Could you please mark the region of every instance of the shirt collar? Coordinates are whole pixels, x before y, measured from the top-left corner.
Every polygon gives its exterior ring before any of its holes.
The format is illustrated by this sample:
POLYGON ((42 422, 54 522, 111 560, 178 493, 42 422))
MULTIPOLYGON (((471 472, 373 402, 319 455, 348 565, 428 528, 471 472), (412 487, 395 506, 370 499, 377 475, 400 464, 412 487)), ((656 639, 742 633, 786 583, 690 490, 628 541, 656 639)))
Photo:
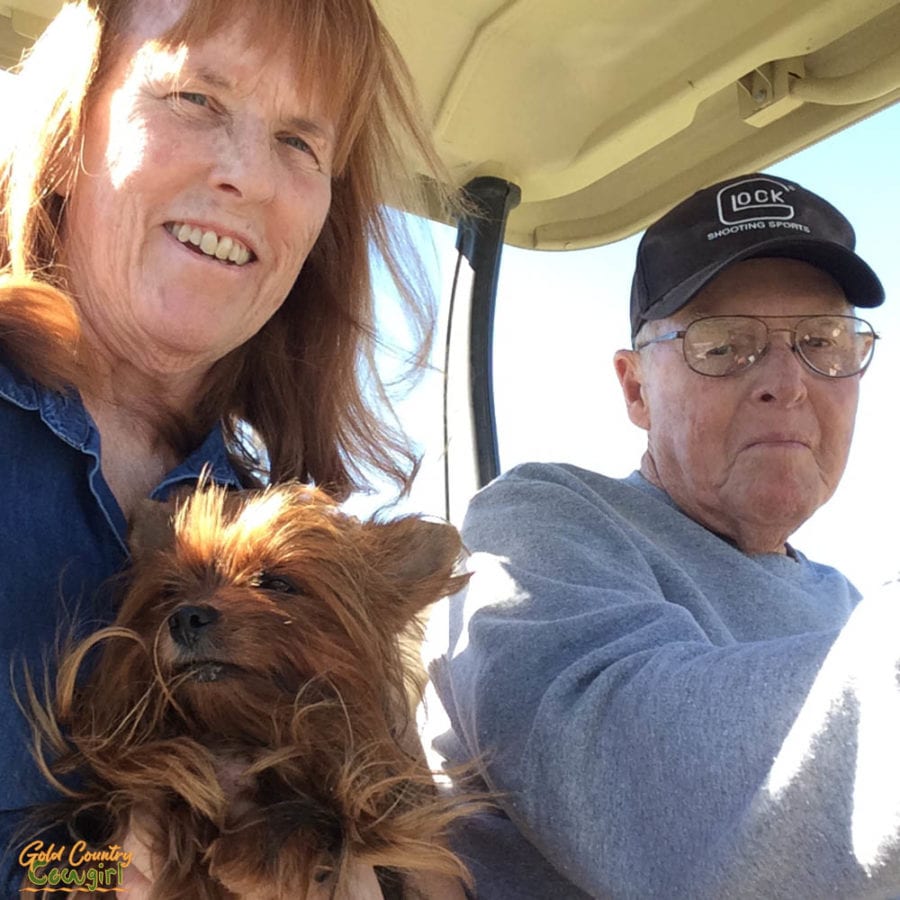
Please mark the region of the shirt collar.
POLYGON ((152 499, 164 500, 174 487, 188 482, 195 483, 206 470, 212 482, 238 490, 243 487, 239 477, 232 464, 221 426, 217 424, 210 432, 202 444, 164 478, 151 495, 152 499))
MULTIPOLYGON (((0 358, 0 396, 21 408, 38 412, 45 423, 61 440, 84 452, 99 453, 99 435, 76 391, 61 393, 48 389, 0 358)), ((164 499, 173 487, 188 482, 197 482, 205 468, 214 482, 238 489, 243 486, 231 462, 222 428, 217 424, 208 434, 202 444, 168 474, 152 493, 153 499, 164 499)))
POLYGON ((46 388, 0 357, 0 396, 22 409, 37 411, 45 423, 56 436, 77 449, 84 451, 89 451, 93 431, 92 424, 77 392, 73 390, 62 393, 46 388))

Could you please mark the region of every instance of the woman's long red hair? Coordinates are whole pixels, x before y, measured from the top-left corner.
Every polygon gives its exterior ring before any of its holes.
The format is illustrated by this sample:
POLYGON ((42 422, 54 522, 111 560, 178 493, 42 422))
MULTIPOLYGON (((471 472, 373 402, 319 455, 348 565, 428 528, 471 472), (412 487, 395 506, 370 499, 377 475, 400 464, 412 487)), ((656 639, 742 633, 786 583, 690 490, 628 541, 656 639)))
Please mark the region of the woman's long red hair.
MULTIPOLYGON (((434 321, 434 302, 424 269, 392 206, 422 210, 419 171, 441 182, 441 167, 418 115, 407 69, 368 0, 254 0, 252 22, 261 43, 271 42, 297 59, 297 79, 314 79, 339 124, 332 206, 322 232, 283 306, 257 335, 213 366, 194 409, 169 438, 184 455, 218 420, 224 423, 237 465, 250 479, 261 472, 276 481, 292 478, 315 482, 341 498, 377 471, 403 485, 414 469, 414 456, 402 433, 390 423, 385 388, 375 368, 372 254, 381 259, 402 300, 416 347, 411 372, 427 358, 434 321)), ((49 386, 91 386, 89 355, 80 353, 77 300, 67 294, 66 273, 58 263, 66 197, 76 183, 85 111, 126 30, 136 0, 80 0, 67 4, 20 69, 16 129, 0 156, 0 340, 7 358, 28 375, 49 386)), ((164 41, 173 45, 204 36, 246 14, 247 7, 232 0, 186 0, 185 13, 164 41)))

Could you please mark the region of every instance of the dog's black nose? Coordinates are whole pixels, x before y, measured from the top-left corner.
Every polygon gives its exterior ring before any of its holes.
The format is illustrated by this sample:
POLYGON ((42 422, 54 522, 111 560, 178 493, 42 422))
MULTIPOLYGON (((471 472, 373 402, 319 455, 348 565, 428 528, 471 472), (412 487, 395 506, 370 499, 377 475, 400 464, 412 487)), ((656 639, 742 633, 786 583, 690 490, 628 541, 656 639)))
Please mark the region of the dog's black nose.
POLYGON ((219 613, 214 607, 207 605, 200 606, 182 606, 170 615, 168 622, 171 635, 176 643, 187 649, 193 649, 201 638, 206 636, 219 617, 219 613))

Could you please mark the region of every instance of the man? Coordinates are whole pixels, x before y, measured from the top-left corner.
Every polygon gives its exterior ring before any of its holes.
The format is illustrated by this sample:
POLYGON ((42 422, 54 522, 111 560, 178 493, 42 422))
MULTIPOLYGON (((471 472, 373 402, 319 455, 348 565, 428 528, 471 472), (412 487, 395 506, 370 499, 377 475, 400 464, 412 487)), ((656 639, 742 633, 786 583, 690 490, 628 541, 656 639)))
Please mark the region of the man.
POLYGON ((474 498, 463 530, 475 573, 466 595, 452 601, 449 652, 432 666, 435 686, 453 727, 435 743, 450 765, 474 761, 497 800, 498 812, 472 820, 459 840, 484 899, 555 900, 573 898, 900 897, 900 603, 861 597, 838 571, 808 561, 787 539, 836 489, 849 451, 861 380, 877 338, 854 309, 880 305, 884 290, 872 270, 854 253, 854 229, 836 209, 798 184, 754 173, 701 190, 650 227, 639 246, 631 302, 634 349, 617 352, 615 366, 631 420, 648 433, 640 471, 620 481, 565 465, 525 464, 500 478, 474 498))

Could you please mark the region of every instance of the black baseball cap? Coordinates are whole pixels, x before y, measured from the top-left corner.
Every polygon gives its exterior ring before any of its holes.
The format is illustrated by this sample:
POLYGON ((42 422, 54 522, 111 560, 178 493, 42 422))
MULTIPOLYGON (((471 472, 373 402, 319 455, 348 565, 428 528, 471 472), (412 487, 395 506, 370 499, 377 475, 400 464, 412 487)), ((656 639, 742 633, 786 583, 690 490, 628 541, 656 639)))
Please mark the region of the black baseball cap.
POLYGON ((631 296, 632 338, 646 321, 664 318, 684 307, 701 289, 734 262, 761 257, 783 257, 805 261, 827 272, 842 288, 849 302, 856 307, 876 307, 884 301, 884 288, 873 270, 854 252, 855 234, 850 222, 831 204, 798 184, 776 176, 754 173, 732 178, 696 192, 648 228, 639 244, 631 296))

